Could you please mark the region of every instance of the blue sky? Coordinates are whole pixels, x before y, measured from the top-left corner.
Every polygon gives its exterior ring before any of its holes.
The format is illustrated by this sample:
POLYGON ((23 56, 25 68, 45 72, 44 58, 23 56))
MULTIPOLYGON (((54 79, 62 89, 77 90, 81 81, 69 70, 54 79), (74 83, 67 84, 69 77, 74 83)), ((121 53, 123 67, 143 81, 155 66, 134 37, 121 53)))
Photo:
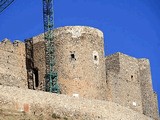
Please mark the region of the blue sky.
MULTIPOLYGON (((107 55, 112 54, 118 51, 138 58, 147 58, 150 60, 153 83, 153 89, 158 93, 160 101, 160 0, 54 0, 55 22, 55 27, 59 27, 69 25, 81 25, 90 26, 98 28, 104 32, 105 40, 105 54, 107 55)), ((17 39, 22 41, 27 38, 37 35, 43 32, 42 4, 42 0, 22 0, 15 0, 13 4, 8 7, 4 12, 0 14, 0 40, 7 38, 13 40, 17 39)), ((160 107, 160 102, 159 103, 159 109, 160 107)))

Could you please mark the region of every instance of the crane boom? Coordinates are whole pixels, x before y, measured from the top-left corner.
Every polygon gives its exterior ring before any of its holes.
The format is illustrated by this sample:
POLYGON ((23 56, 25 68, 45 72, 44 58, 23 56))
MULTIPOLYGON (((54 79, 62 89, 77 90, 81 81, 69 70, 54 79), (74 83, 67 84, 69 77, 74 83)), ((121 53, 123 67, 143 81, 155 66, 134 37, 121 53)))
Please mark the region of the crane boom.
POLYGON ((0 0, 0 13, 6 9, 14 0, 0 0))
POLYGON ((54 43, 54 34, 53 36, 54 23, 53 14, 54 16, 53 7, 53 0, 43 0, 43 15, 44 27, 44 31, 45 47, 45 54, 46 64, 46 68, 45 85, 45 90, 48 92, 59 93, 60 91, 59 92, 59 87, 57 82, 58 78, 58 76, 57 72, 56 72, 54 67, 55 65, 55 50, 53 45, 54 43))

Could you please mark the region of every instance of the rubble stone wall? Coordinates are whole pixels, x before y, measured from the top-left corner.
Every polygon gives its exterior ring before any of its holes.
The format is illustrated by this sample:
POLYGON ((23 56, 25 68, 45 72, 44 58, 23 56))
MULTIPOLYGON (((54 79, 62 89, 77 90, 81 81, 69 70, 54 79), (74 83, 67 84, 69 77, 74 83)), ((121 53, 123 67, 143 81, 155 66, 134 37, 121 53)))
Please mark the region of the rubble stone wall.
POLYGON ((141 90, 140 83, 138 79, 139 73, 139 68, 137 63, 138 63, 137 59, 130 57, 121 53, 116 53, 116 54, 109 56, 106 57, 106 72, 108 92, 108 100, 118 103, 123 106, 128 107, 132 109, 141 113, 143 113, 142 109, 142 105, 141 90))
MULTIPOLYGON (((12 114, 13 116, 12 120, 18 120, 24 116, 25 116, 24 120, 30 119, 39 120, 57 120, 55 119, 64 120, 153 120, 153 119, 144 115, 140 113, 127 108, 115 103, 106 101, 94 100, 84 99, 75 97, 71 97, 64 95, 60 95, 39 91, 35 91, 27 89, 23 89, 14 87, 1 86, 0 84, 0 109, 12 111, 16 114, 12 114), (21 112, 20 118, 16 119, 17 114, 18 114, 20 114, 21 112)), ((8 120, 4 118, 8 116, 7 112, 5 116, 4 114, 3 120, 8 120)), ((3 114, 1 110, 0 114, 3 114)))
POLYGON ((12 44, 8 39, 4 39, 1 43, 0 41, 0 83, 1 85, 14 86, 25 88, 27 87, 27 80, 26 82, 27 77, 26 74, 27 74, 26 70, 26 66, 25 59, 26 61, 25 54, 25 44, 19 41, 14 41, 12 44))
MULTIPOLYGON (((77 26, 72 26, 68 27, 64 27, 55 29, 53 34, 54 36, 54 42, 53 46, 55 50, 55 55, 56 57, 55 64, 56 62, 55 69, 58 73, 58 81, 61 91, 62 94, 66 94, 71 96, 73 95, 86 98, 95 99, 105 99, 105 78, 106 80, 105 73, 104 53, 103 38, 103 34, 100 30, 93 28, 89 27, 77 26)), ((34 67, 38 68, 39 74, 39 81, 43 84, 45 80, 45 54, 44 39, 43 34, 40 35, 32 38, 33 41, 34 67)))
POLYGON ((140 75, 139 79, 141 83, 141 92, 142 98, 143 112, 145 115, 150 116, 156 119, 158 119, 158 108, 157 97, 156 93, 153 92, 152 86, 152 82, 150 68, 150 64, 148 59, 139 59, 139 67, 140 75))
POLYGON ((1 118, 1 112, 10 109, 16 112, 15 114, 23 113, 32 119, 65 119, 81 119, 120 120, 118 119, 127 120, 159 120, 158 113, 157 95, 153 92, 149 61, 146 59, 137 59, 121 53, 117 53, 104 58, 103 33, 97 29, 91 27, 77 26, 65 26, 67 27, 58 28, 53 31, 54 37, 53 48, 54 46, 56 59, 55 60, 55 69, 58 73, 58 82, 62 94, 60 95, 52 94, 40 91, 34 91, 20 88, 27 88, 37 90, 45 90, 45 76, 46 68, 44 35, 42 34, 27 40, 27 44, 19 41, 11 42, 7 39, 0 42, 0 120, 1 118), (16 86, 14 87, 7 87, 9 86, 16 86))
POLYGON ((106 57, 106 74, 107 80, 106 78, 107 86, 107 99, 112 102, 119 103, 120 105, 128 107, 132 109, 148 116, 155 119, 156 120, 158 120, 159 117, 158 112, 158 105, 157 100, 156 93, 153 92, 151 78, 150 68, 149 61, 146 59, 137 59, 126 55, 121 53, 117 53, 106 57))

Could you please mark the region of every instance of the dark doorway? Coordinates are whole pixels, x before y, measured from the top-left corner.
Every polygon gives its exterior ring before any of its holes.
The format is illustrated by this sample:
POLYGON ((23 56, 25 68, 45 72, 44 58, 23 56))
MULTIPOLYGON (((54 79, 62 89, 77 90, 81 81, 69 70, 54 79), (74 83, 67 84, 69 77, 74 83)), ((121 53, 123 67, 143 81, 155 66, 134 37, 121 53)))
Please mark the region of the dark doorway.
POLYGON ((39 78, 38 69, 34 68, 33 71, 33 77, 34 85, 34 89, 36 89, 39 85, 39 78))

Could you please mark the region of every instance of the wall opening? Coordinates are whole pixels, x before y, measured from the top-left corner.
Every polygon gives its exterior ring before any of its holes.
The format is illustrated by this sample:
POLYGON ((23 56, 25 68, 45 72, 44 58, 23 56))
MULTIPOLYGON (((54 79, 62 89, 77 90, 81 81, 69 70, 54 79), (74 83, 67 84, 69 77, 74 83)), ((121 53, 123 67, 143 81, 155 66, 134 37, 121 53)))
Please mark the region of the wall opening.
POLYGON ((73 54, 71 54, 71 59, 75 59, 75 55, 73 54))
POLYGON ((133 79, 133 75, 131 75, 131 79, 133 79))
POLYGON ((36 89, 39 85, 39 76, 38 69, 35 69, 34 67, 33 72, 33 77, 34 85, 34 89, 36 89))
POLYGON ((99 63, 99 56, 97 51, 93 51, 93 60, 94 64, 98 65, 99 63))
POLYGON ((76 60, 75 55, 74 53, 71 53, 70 58, 71 56, 71 60, 76 60))
POLYGON ((94 56, 94 60, 96 60, 97 62, 98 58, 95 54, 94 56))

